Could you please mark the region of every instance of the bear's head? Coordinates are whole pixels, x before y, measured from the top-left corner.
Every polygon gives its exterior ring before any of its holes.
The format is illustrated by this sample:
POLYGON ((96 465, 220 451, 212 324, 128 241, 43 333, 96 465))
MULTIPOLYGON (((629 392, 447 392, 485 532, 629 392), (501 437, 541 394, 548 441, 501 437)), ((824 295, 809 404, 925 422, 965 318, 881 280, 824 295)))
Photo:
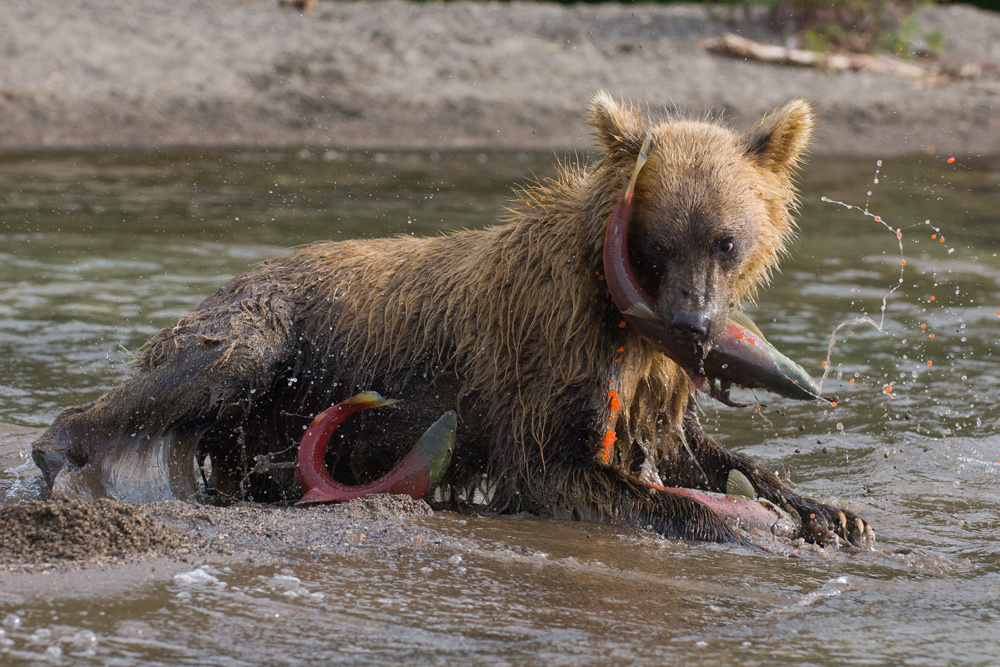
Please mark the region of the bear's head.
POLYGON ((656 311, 672 335, 700 343, 723 329, 730 311, 768 280, 793 230, 791 211, 796 203, 793 176, 813 129, 813 110, 808 102, 796 99, 758 121, 749 131, 741 135, 712 122, 685 120, 649 123, 635 107, 623 105, 601 92, 592 100, 591 121, 607 153, 604 162, 624 190, 646 136, 650 139, 648 160, 638 175, 629 221, 628 258, 639 285, 655 299, 656 311))

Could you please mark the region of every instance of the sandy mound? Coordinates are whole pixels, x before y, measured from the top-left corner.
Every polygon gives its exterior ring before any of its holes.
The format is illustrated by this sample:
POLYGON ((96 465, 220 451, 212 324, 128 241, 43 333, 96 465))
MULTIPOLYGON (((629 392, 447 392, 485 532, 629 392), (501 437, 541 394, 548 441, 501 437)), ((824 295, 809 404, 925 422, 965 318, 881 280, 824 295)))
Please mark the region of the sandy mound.
POLYGON ((163 529, 136 507, 105 499, 92 502, 65 500, 34 501, 7 507, 0 507, 0 563, 41 563, 66 560, 97 560, 130 558, 147 553, 169 551, 179 547, 182 543, 177 537, 163 529))

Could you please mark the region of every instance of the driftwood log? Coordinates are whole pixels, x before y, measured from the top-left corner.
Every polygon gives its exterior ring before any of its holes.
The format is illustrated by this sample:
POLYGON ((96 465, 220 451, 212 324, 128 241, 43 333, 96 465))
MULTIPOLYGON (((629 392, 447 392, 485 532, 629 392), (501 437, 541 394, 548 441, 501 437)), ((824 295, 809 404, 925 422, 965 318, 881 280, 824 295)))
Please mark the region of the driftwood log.
POLYGON ((881 74, 887 74, 911 78, 924 78, 936 75, 932 71, 919 65, 902 61, 891 57, 857 53, 822 53, 757 42, 728 32, 721 37, 702 42, 701 47, 712 53, 746 58, 768 63, 810 67, 832 71, 864 71, 881 74))

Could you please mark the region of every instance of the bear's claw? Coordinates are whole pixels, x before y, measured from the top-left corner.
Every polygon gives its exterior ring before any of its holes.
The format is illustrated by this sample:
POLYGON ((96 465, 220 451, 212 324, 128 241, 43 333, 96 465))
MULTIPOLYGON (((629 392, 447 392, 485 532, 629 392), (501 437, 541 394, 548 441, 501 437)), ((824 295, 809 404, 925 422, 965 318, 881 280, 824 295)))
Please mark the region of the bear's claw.
POLYGON ((823 545, 830 544, 839 544, 840 540, 856 547, 869 549, 874 547, 876 541, 874 529, 865 521, 852 512, 826 505, 809 503, 795 506, 795 508, 802 520, 801 536, 808 541, 823 545))

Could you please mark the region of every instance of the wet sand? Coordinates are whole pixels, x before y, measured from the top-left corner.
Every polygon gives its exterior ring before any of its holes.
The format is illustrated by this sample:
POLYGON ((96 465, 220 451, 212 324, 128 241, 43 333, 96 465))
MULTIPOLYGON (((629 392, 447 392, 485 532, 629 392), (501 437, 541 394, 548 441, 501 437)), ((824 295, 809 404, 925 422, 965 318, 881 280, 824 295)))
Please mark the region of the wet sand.
POLYGON ((947 46, 938 61, 919 61, 946 76, 915 80, 895 76, 766 65, 707 53, 700 43, 730 31, 763 42, 784 44, 786 37, 770 27, 761 9, 745 12, 701 5, 571 5, 508 3, 322 2, 305 14, 261 0, 140 0, 123 6, 84 0, 62 8, 38 3, 0 3, 0 150, 231 145, 246 146, 317 145, 356 148, 429 148, 480 147, 577 149, 590 146, 589 130, 580 115, 592 93, 600 89, 647 104, 652 111, 675 107, 696 113, 717 112, 739 127, 796 96, 814 100, 821 119, 814 152, 881 156, 931 151, 967 154, 1000 152, 1000 20, 1000 15, 961 5, 924 8, 917 16, 917 38, 938 29, 947 46))
POLYGON ((303 508, 250 505, 219 507, 168 500, 135 507, 108 500, 89 502, 50 500, 0 507, 0 533, 6 536, 0 547, 0 602, 30 598, 75 598, 119 593, 135 587, 171 580, 177 574, 205 564, 220 565, 239 563, 266 565, 379 549, 389 553, 404 548, 413 550, 433 541, 427 528, 418 525, 418 519, 434 514, 426 503, 403 496, 377 495, 340 505, 303 508))
POLYGON ((59 561, 127 559, 148 553, 176 550, 182 542, 173 534, 165 530, 137 507, 106 499, 85 502, 65 499, 55 499, 46 501, 32 501, 0 508, 0 535, 4 536, 0 544, 0 562, 22 562, 28 564, 36 564, 59 561))
MULTIPOLYGON (((0 507, 0 602, 33 598, 75 598, 112 594, 165 581, 203 564, 222 565, 240 563, 264 565, 378 549, 391 554, 402 548, 420 549, 435 541, 434 531, 418 522, 435 514, 426 503, 403 496, 377 495, 343 504, 305 507, 272 506, 244 503, 223 507, 174 500, 133 506, 106 499, 90 503, 57 499, 39 500, 39 471, 31 465, 0 507)), ((0 468, 14 469, 43 430, 0 423, 0 468)))

